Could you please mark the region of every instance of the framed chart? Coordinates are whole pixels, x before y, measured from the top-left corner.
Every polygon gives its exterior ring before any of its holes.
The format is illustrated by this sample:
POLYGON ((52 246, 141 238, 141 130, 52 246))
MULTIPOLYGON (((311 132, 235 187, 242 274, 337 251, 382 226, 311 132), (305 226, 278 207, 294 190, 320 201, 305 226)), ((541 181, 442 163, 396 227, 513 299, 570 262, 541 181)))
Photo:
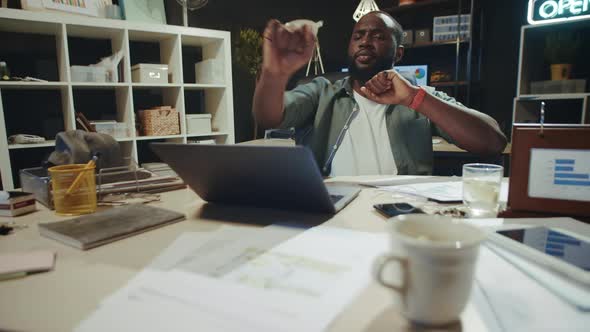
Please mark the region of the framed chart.
POLYGON ((552 214, 590 217, 590 125, 546 125, 542 126, 538 125, 515 125, 513 129, 512 142, 512 151, 508 208, 513 211, 525 211, 552 214))

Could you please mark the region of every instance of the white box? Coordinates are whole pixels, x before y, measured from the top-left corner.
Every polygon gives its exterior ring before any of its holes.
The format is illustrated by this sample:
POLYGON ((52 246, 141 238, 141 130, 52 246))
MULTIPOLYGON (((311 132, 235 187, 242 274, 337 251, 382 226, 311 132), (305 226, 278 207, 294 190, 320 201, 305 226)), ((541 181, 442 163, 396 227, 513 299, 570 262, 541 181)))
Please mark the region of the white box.
POLYGON ((129 124, 123 122, 109 121, 90 121, 91 124, 94 125, 96 132, 101 133, 107 134, 115 138, 123 138, 130 137, 132 132, 129 124))
POLYGON ((107 82, 109 76, 105 67, 91 66, 80 66, 76 65, 70 67, 71 77, 71 82, 107 82))
POLYGON ((211 118, 211 114, 187 114, 186 116, 187 134, 204 134, 211 133, 212 131, 211 118))
POLYGON ((35 197, 33 193, 14 191, 7 191, 7 197, 2 197, 0 200, 0 216, 12 217, 24 214, 30 212, 35 211, 36 209, 35 197))
POLYGON ((222 61, 214 59, 207 59, 202 61, 195 64, 195 73, 196 83, 211 84, 224 84, 224 69, 222 61))
POLYGON ((164 83, 164 84, 168 83, 168 65, 164 64, 138 64, 133 66, 132 67, 132 81, 139 83, 164 83))

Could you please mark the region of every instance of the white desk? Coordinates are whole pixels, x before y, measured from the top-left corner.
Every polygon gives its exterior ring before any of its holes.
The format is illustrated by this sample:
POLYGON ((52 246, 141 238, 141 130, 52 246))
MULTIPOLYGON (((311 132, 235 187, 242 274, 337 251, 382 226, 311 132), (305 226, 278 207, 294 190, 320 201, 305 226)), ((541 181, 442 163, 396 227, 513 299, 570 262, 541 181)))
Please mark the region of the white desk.
MULTIPOLYGON (((59 220, 55 213, 42 208, 39 212, 16 218, 19 223, 30 225, 27 229, 18 230, 15 234, 0 237, 0 252, 10 252, 35 249, 53 249, 57 251, 57 262, 53 271, 0 282, 0 330, 51 331, 68 331, 75 327, 79 321, 94 311, 100 300, 125 285, 127 281, 184 232, 211 232, 230 221, 262 221, 266 222, 290 220, 308 220, 310 215, 281 211, 228 208, 224 210, 224 221, 202 218, 205 212, 210 213, 202 202, 191 190, 179 190, 162 194, 162 201, 154 205, 187 213, 187 220, 87 251, 81 251, 39 236, 37 223, 59 220)), ((392 304, 389 291, 373 283, 343 311, 330 327, 330 331, 406 331, 410 328, 392 304)), ((376 203, 393 201, 390 194, 378 192, 374 189, 365 189, 350 205, 327 221, 326 225, 373 232, 383 232, 386 228, 386 222, 371 206, 376 203)), ((590 225, 574 222, 558 226, 590 236, 590 225)), ((465 331, 481 330, 476 321, 464 321, 461 328, 465 331)))

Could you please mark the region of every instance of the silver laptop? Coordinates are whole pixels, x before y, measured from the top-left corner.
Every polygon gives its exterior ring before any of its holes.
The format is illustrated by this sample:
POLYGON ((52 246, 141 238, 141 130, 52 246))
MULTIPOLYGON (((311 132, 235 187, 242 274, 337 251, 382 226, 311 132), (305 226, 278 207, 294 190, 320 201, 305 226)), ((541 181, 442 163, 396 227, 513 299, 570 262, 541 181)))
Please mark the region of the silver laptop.
POLYGON ((150 143, 152 150, 165 162, 203 199, 210 202, 294 210, 309 212, 328 213, 335 213, 344 207, 358 195, 360 188, 356 186, 324 183, 318 167, 310 150, 301 146, 210 145, 159 143, 150 143))

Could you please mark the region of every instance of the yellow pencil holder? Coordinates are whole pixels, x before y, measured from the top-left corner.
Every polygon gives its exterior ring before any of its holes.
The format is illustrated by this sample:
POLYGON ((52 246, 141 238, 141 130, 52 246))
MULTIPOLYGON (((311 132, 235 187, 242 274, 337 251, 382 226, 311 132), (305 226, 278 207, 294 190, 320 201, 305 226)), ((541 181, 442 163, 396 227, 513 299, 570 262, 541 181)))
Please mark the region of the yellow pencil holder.
POLYGON ((97 208, 97 200, 95 176, 95 166, 89 166, 85 164, 72 164, 68 165, 55 166, 48 169, 51 180, 53 199, 56 213, 62 215, 76 215, 87 214, 95 212, 97 208), (77 182, 73 188, 72 185, 75 182, 77 182), (80 178, 76 181, 79 176, 80 178))

